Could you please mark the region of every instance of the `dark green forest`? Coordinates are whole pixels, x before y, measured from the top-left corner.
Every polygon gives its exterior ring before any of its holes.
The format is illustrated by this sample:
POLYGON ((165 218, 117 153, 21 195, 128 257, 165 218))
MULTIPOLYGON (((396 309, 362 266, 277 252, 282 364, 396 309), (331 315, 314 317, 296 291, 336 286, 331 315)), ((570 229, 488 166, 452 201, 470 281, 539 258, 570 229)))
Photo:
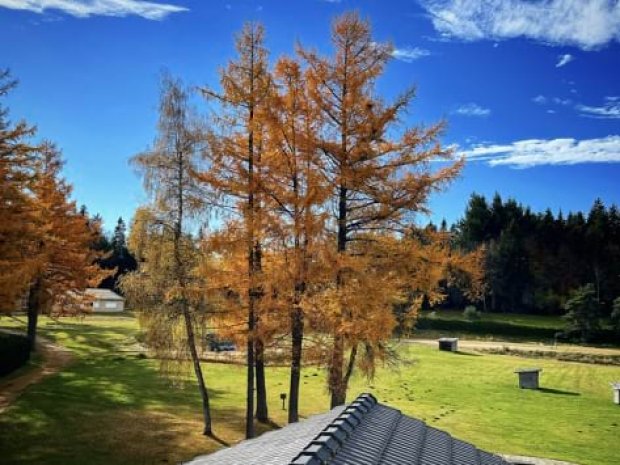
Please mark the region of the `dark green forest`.
POLYGON ((487 291, 480 305, 482 310, 494 312, 536 313, 543 314, 563 314, 566 310, 566 304, 577 290, 590 284, 602 316, 610 316, 613 310, 614 300, 620 296, 620 213, 615 205, 605 206, 602 201, 596 200, 588 213, 580 212, 554 215, 550 210, 538 213, 512 199, 503 200, 498 193, 490 202, 483 195, 473 194, 470 199, 463 218, 451 228, 453 243, 455 247, 471 250, 484 245, 486 251, 485 270, 487 291))

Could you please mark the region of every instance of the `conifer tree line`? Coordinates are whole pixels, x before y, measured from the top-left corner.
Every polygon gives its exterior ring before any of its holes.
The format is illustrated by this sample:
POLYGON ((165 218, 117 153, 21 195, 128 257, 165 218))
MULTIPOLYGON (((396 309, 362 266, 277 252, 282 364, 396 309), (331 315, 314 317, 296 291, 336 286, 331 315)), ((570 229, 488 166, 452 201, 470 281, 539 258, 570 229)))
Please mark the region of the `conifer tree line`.
MULTIPOLYGON (((120 281, 121 277, 126 274, 137 269, 137 263, 135 258, 127 245, 127 224, 123 218, 119 216, 113 230, 109 232, 103 231, 99 236, 97 241, 93 244, 93 248, 98 252, 102 254, 97 263, 103 270, 111 270, 110 275, 108 276, 99 283, 99 288, 109 289, 121 294, 120 281)), ((93 220, 102 223, 101 217, 97 214, 93 216, 93 220)), ((86 214, 86 206, 81 206, 81 213, 86 214)))
POLYGON ((389 341, 397 324, 411 326, 422 301, 442 302, 446 282, 457 284, 470 299, 477 300, 483 290, 482 250, 474 249, 461 253, 452 246, 449 234, 415 228, 416 215, 428 213, 427 200, 432 193, 446 188, 461 170, 463 162, 439 142, 445 123, 405 127, 402 120, 416 93, 412 87, 390 102, 377 96, 375 86, 391 58, 392 46, 373 40, 369 23, 352 12, 335 19, 331 29, 332 53, 326 56, 299 44, 294 55, 270 58, 261 24, 248 23, 236 37, 236 57, 219 70, 220 86, 189 88, 178 78, 165 74, 162 79, 157 137, 149 149, 134 156, 131 162, 141 176, 151 200, 136 211, 127 244, 139 267, 121 278, 121 288, 139 314, 145 342, 160 360, 163 371, 174 375, 189 367, 201 393, 205 435, 212 435, 209 391, 201 362, 207 334, 233 339, 245 351, 247 372, 245 429, 247 438, 255 436, 255 421, 269 422, 267 379, 270 356, 283 352, 290 367, 288 406, 289 423, 298 421, 303 402, 300 380, 304 364, 319 364, 326 369, 331 406, 344 404, 351 376, 357 370, 370 378, 379 364, 395 360, 389 341), (195 91, 204 98, 209 111, 201 114, 190 104, 195 91))
POLYGON ((542 213, 533 213, 529 208, 518 203, 513 199, 503 200, 498 193, 489 201, 483 196, 473 193, 463 219, 453 227, 453 239, 456 245, 463 249, 474 250, 481 246, 485 247, 485 274, 486 290, 482 304, 487 311, 553 314, 563 314, 573 291, 589 284, 602 317, 609 317, 612 313, 615 299, 620 298, 620 213, 616 205, 605 206, 601 200, 596 200, 589 211, 554 215, 549 209, 542 213))
MULTIPOLYGON (((13 123, 9 118, 8 109, 0 102, 0 312, 9 314, 24 309, 27 313, 28 326, 27 331, 31 350, 35 348, 38 315, 42 313, 56 316, 73 315, 86 311, 89 301, 83 290, 89 287, 95 287, 110 274, 98 266, 97 261, 103 256, 92 247, 99 240, 101 223, 97 218, 89 218, 84 209, 79 210, 71 197, 71 187, 61 175, 63 163, 61 153, 55 145, 49 141, 35 142, 36 128, 23 121, 13 123)), ((4 98, 17 84, 7 71, 0 71, 0 98, 4 98)))

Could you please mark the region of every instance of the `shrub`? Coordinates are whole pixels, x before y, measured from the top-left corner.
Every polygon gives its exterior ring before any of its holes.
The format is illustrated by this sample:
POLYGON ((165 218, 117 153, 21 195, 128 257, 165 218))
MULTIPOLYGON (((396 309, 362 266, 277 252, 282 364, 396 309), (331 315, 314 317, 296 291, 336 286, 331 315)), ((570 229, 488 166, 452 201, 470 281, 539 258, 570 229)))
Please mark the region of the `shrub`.
POLYGON ((587 284, 579 288, 574 291, 571 298, 565 303, 565 310, 568 312, 564 316, 568 323, 567 330, 569 332, 574 331, 579 333, 582 341, 591 341, 594 335, 600 331, 600 306, 596 298, 596 293, 592 284, 587 284))
POLYGON ((477 310, 475 306, 471 305, 468 305, 464 310, 463 314, 466 319, 471 320, 479 320, 481 317, 481 313, 477 310))
POLYGON ((0 332, 0 376, 6 375, 22 366, 29 360, 30 354, 30 348, 28 340, 25 335, 21 335, 9 333, 4 333, 0 332))
POLYGON ((615 331, 619 336, 620 334, 620 297, 617 297, 613 302, 613 307, 610 319, 611 319, 612 325, 615 331))

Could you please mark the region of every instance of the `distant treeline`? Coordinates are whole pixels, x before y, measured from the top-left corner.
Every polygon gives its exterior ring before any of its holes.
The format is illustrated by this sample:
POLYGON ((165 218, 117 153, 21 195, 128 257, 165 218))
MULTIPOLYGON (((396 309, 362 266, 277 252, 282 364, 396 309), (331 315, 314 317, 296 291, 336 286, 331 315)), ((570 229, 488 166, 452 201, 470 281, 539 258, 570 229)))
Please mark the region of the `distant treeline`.
POLYGON ((534 213, 527 207, 512 199, 504 201, 497 193, 490 203, 483 195, 473 194, 466 209, 463 219, 452 227, 452 238, 455 247, 467 250, 472 250, 482 245, 486 246, 486 291, 484 300, 480 303, 484 310, 498 312, 524 312, 548 314, 564 313, 564 305, 574 290, 589 283, 593 285, 603 314, 608 316, 612 310, 613 300, 620 295, 620 214, 615 204, 607 208, 601 200, 596 200, 587 214, 580 212, 554 215, 550 210, 540 213, 534 213))
MULTIPOLYGON (((122 217, 119 217, 113 232, 108 234, 102 233, 99 234, 93 245, 94 249, 103 253, 102 257, 97 262, 102 269, 109 270, 115 269, 115 273, 102 280, 98 287, 113 290, 122 294, 119 284, 120 279, 124 274, 137 270, 137 261, 127 247, 126 238, 126 224, 122 217)), ((86 207, 82 206, 82 211, 86 211, 86 207)), ((97 214, 95 218, 100 218, 97 214)))

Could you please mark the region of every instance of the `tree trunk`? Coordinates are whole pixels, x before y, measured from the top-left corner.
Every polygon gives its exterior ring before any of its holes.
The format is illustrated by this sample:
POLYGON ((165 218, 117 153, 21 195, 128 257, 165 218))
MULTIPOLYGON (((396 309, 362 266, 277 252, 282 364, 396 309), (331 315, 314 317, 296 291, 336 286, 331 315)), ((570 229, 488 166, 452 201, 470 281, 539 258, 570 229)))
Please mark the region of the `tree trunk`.
POLYGON ((338 334, 334 336, 334 340, 332 352, 332 357, 330 362, 329 379, 329 387, 331 395, 331 402, 330 409, 344 404, 346 399, 346 392, 343 381, 343 371, 342 373, 344 358, 344 340, 343 336, 338 334))
POLYGON ((289 395, 288 410, 288 423, 294 423, 298 421, 300 376, 303 339, 303 314, 300 308, 296 306, 291 315, 291 333, 292 337, 291 360, 289 395))
POLYGON ((358 345, 356 343, 352 348, 350 353, 349 360, 346 372, 344 378, 344 389, 345 397, 348 388, 348 384, 354 368, 355 364, 356 357, 358 349, 358 345))
POLYGON ((254 437, 254 371, 255 362, 254 357, 254 343, 253 339, 254 325, 254 303, 253 298, 250 298, 250 305, 248 315, 248 329, 247 352, 247 375, 246 398, 246 440, 254 437))
POLYGON ((185 303, 184 302, 185 309, 184 307, 183 312, 188 340, 189 347, 195 373, 198 383, 199 390, 202 401, 204 425, 203 435, 212 436, 212 426, 208 393, 204 379, 196 347, 195 337, 191 320, 191 317, 185 303))
MULTIPOLYGON (((329 369, 329 388, 331 395, 331 408, 344 404, 346 397, 346 388, 343 381, 344 347, 344 336, 337 331, 334 337, 332 353, 329 369)), ((346 203, 347 189, 341 186, 339 192, 338 223, 337 252, 344 254, 346 250, 347 235, 346 224, 347 204, 346 203)), ((344 278, 342 271, 340 269, 336 278, 338 287, 342 286, 344 278)), ((344 319, 344 309, 341 309, 341 313, 340 317, 344 319)))
POLYGON ((257 339, 255 344, 256 358, 256 393, 257 397, 256 406, 256 418, 259 422, 266 423, 269 421, 267 400, 264 358, 264 347, 263 342, 257 339))
POLYGON ((40 308, 41 286, 41 278, 36 278, 29 290, 28 296, 27 315, 27 335, 30 351, 36 351, 36 346, 38 318, 40 308))

